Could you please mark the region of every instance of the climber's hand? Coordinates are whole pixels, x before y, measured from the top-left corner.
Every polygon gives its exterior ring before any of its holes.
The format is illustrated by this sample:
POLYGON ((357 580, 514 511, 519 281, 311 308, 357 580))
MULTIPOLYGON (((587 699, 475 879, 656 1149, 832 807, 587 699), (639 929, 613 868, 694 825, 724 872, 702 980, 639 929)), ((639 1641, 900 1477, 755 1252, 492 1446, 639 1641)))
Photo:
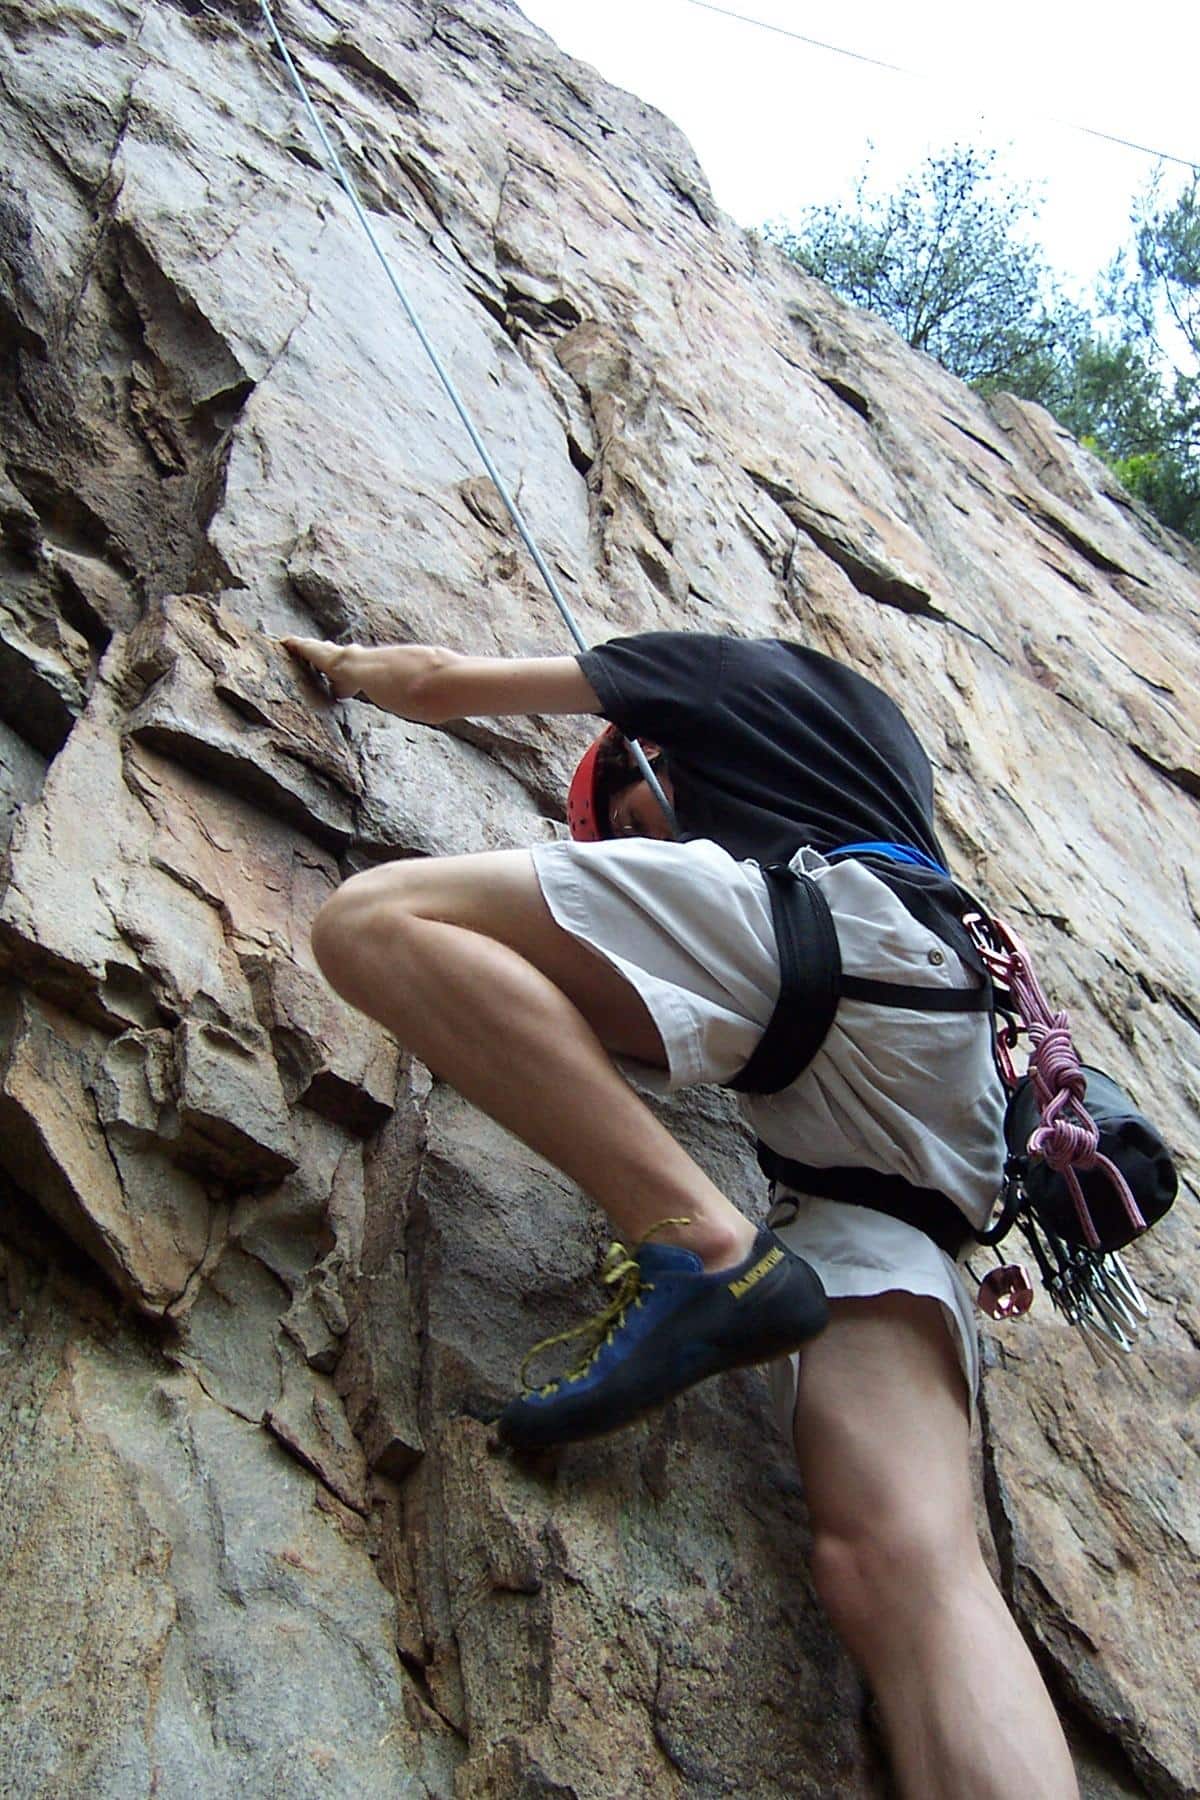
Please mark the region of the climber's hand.
POLYGON ((318 640, 288 637, 281 643, 292 654, 324 675, 336 699, 360 696, 406 719, 435 726, 459 718, 521 714, 598 713, 600 701, 573 656, 538 658, 469 657, 444 648, 424 645, 342 646, 318 640))
POLYGON ((281 640, 284 648, 324 676, 335 699, 360 697, 410 720, 432 724, 443 723, 447 715, 442 704, 439 678, 453 657, 451 652, 430 646, 412 645, 363 646, 338 644, 306 638, 288 637, 281 640))
POLYGON ((297 659, 306 663, 326 677, 333 696, 338 699, 349 698, 362 690, 362 677, 356 659, 362 654, 357 646, 342 646, 316 639, 289 637, 281 640, 284 648, 297 659))

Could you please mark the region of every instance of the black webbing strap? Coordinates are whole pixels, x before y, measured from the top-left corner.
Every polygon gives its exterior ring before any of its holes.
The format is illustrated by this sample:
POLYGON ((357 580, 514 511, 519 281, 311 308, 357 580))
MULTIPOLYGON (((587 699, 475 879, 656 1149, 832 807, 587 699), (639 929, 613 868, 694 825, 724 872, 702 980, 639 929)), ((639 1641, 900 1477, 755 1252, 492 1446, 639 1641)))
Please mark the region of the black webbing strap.
MULTIPOLYGON (((784 864, 764 867, 780 963, 781 987, 773 1014, 749 1062, 726 1086, 748 1094, 773 1094, 792 1084, 815 1058, 834 1020, 840 998, 931 1013, 989 1012, 993 1007, 992 983, 985 978, 981 987, 963 989, 899 984, 843 974, 839 944, 831 911, 816 881, 784 864)), ((959 1208, 941 1191, 916 1187, 900 1176, 859 1168, 823 1168, 787 1159, 760 1141, 757 1160, 771 1179, 803 1193, 868 1207, 919 1228, 953 1258, 975 1234, 959 1208)))
POLYGON ((773 1094, 793 1083, 816 1056, 835 1017, 839 998, 934 1013, 988 1011, 992 1005, 991 984, 965 989, 900 984, 843 974, 835 923, 818 883, 784 863, 764 867, 780 964, 781 984, 774 1011, 752 1056, 740 1072, 723 1085, 749 1094, 773 1094))
POLYGON ((982 1012, 990 1009, 992 1002, 987 986, 968 989, 944 988, 899 984, 842 974, 840 985, 841 995, 846 998, 882 1005, 928 1012, 949 1013, 982 1012))
POLYGON ((780 1155, 760 1140, 757 1150, 759 1164, 770 1179, 803 1195, 814 1195, 876 1210, 921 1230, 954 1259, 968 1240, 975 1241, 976 1235, 964 1215, 949 1197, 937 1190, 918 1187, 899 1176, 861 1168, 811 1166, 780 1155))
POLYGON ((783 864, 764 866, 780 963, 781 987, 774 1011, 752 1056, 740 1072, 723 1085, 750 1094, 773 1094, 790 1085, 816 1056, 835 1017, 842 980, 840 950, 831 910, 813 880, 783 864))

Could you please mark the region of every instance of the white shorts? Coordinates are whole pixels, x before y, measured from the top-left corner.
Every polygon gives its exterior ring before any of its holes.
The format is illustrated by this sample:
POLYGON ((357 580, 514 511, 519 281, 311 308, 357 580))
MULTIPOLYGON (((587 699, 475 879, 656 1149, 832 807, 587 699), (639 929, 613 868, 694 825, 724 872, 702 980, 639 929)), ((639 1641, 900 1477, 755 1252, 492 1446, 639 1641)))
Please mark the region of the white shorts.
MULTIPOLYGON (((679 843, 634 839, 595 843, 557 842, 531 850, 541 889, 556 923, 600 954, 628 980, 648 1009, 665 1047, 666 1072, 628 1065, 639 1084, 660 1092, 728 1080, 747 1063, 774 1009, 781 981, 769 897, 758 865, 736 860, 710 840, 679 843)), ((774 1096, 743 1097, 741 1105, 751 1127, 779 1153, 815 1166, 864 1167, 949 1194, 974 1224, 985 1222, 1001 1183, 1003 1096, 994 1065, 987 1013, 926 1013, 843 999, 822 1048, 796 1082, 774 1096)), ((938 1299, 954 1339, 974 1412, 979 1356, 973 1309, 955 1263, 921 1231, 872 1209, 779 1191, 780 1236, 815 1268, 831 1298, 862 1297, 898 1290, 938 1299)), ((809 849, 792 860, 819 883, 833 915, 845 973, 928 987, 974 987, 977 979, 955 952, 912 915, 869 867, 851 858, 831 864, 809 849)), ((788 1432, 795 1399, 795 1357, 772 1369, 772 1387, 788 1432)))

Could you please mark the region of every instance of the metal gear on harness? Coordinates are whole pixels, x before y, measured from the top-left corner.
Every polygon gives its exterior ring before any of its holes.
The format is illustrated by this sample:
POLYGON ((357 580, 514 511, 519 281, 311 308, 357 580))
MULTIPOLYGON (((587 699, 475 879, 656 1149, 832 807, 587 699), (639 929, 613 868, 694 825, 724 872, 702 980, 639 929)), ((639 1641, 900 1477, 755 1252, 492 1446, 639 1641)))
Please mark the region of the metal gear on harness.
MULTIPOLYGON (((1009 1152, 998 1220, 978 1236, 983 1244, 996 1247, 1015 1225, 1025 1239, 1053 1304, 1081 1332, 1093 1356, 1133 1350, 1138 1322, 1150 1315, 1119 1252, 1160 1219, 1174 1202, 1178 1175, 1160 1134, 1108 1075, 1080 1063, 1071 1040, 1067 1013, 1052 1011, 1023 944, 1009 928, 977 906, 963 918, 991 978, 1006 1025, 995 1033, 996 1060, 1009 1094, 1004 1127, 1009 1152), (1028 1069, 1018 1075, 1011 1054, 1022 1034, 1031 1044, 1028 1069)), ((994 1318, 1018 1317, 1032 1302, 1032 1284, 1023 1266, 1007 1265, 990 1272, 981 1285, 980 1306, 994 1318)))
MULTIPOLYGON (((991 1014, 997 1069, 1010 1096, 1004 1120, 1008 1154, 997 1222, 977 1232, 951 1197, 869 1169, 813 1167, 781 1155, 760 1140, 757 1160, 772 1182, 883 1212, 917 1228, 956 1260, 972 1238, 994 1248, 1015 1225, 1023 1235, 1053 1303, 1084 1335, 1091 1348, 1129 1350, 1146 1307, 1118 1252, 1163 1216, 1174 1200, 1178 1181, 1171 1157, 1157 1131, 1109 1077, 1078 1062, 1064 1012, 1052 1012, 1021 941, 965 892, 963 920, 977 954, 983 985, 976 989, 923 989, 849 976, 842 972, 836 932, 819 884, 784 864, 765 868, 781 971, 781 989, 774 1013, 749 1064, 724 1085, 752 1094, 777 1092, 797 1079, 819 1051, 842 997, 921 1011, 976 1010, 991 1014), (1028 1070, 1018 1073, 1011 1055, 1023 1033, 1032 1043, 1028 1070), (820 958, 803 954, 815 940, 824 943, 820 958)), ((1025 1265, 1003 1263, 980 1282, 979 1308, 995 1319, 1013 1320, 1030 1310, 1035 1288, 1025 1265)), ((925 865, 932 860, 908 846, 874 843, 834 849, 827 857, 868 853, 925 865)))

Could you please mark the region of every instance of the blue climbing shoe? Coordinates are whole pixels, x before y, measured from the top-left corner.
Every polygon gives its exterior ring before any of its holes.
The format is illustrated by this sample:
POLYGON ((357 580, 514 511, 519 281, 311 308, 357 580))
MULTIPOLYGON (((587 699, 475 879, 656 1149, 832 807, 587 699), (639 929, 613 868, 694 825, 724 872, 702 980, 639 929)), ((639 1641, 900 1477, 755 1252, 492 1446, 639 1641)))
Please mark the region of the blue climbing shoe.
POLYGON ((822 1330, 828 1319, 828 1303, 816 1272, 767 1229, 762 1229, 748 1258, 733 1267, 709 1274, 696 1253, 678 1246, 643 1242, 631 1255, 620 1243, 611 1245, 602 1274, 615 1293, 609 1305, 579 1328, 544 1341, 528 1354, 521 1375, 544 1349, 575 1338, 584 1340, 583 1356, 569 1373, 511 1401, 497 1423, 502 1440, 515 1449, 534 1450, 612 1432, 691 1386, 719 1371, 764 1362, 795 1350, 822 1330))

